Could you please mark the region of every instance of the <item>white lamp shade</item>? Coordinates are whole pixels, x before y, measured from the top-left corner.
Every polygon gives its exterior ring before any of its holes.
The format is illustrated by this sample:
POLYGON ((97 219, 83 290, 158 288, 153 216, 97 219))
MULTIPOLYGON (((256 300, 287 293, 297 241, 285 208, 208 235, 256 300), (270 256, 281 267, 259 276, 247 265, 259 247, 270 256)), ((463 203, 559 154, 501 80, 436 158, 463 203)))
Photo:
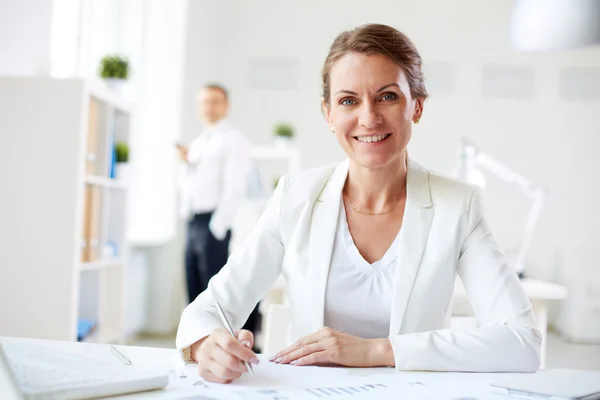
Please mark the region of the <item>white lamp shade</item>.
POLYGON ((517 0, 513 11, 511 25, 511 38, 513 46, 518 50, 533 51, 563 50, 581 47, 600 43, 600 0, 517 0))

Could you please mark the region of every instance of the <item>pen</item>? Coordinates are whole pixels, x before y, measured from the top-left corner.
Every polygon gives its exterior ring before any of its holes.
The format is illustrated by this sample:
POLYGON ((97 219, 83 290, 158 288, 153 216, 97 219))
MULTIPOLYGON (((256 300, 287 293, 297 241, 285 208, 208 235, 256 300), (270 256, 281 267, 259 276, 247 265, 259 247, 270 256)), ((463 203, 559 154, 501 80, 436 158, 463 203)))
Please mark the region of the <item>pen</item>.
POLYGON ((131 360, 129 359, 122 353, 113 346, 111 345, 110 347, 117 357, 118 358, 125 364, 128 365, 132 365, 131 360))
MULTIPOLYGON (((237 339, 233 330, 222 309, 219 303, 217 301, 216 303, 216 307, 223 324, 228 331, 233 337, 237 339)), ((253 378, 255 376, 251 366, 245 361, 244 362, 244 363, 248 371, 253 378)))

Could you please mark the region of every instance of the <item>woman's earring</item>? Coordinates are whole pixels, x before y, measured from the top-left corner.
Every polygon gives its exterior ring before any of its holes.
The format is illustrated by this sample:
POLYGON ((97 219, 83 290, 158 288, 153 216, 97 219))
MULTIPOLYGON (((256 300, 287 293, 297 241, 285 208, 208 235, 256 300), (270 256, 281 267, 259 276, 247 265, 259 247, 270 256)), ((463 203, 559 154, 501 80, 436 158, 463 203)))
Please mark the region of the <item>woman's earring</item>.
POLYGON ((419 122, 419 118, 416 118, 414 121, 415 124, 418 124, 419 122))
POLYGON ((332 126, 330 126, 330 129, 332 133, 335 133, 335 128, 332 126))

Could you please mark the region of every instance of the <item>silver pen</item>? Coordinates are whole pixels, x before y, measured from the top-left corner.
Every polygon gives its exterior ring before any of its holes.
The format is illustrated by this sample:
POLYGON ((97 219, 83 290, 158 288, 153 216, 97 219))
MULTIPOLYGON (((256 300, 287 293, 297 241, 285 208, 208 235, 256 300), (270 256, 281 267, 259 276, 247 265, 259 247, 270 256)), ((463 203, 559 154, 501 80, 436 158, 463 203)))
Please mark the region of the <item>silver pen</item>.
POLYGON ((132 363, 130 359, 128 358, 116 348, 115 347, 111 345, 110 347, 115 354, 124 364, 128 365, 132 365, 132 363))
MULTIPOLYGON (((234 332, 221 307, 219 303, 217 301, 216 303, 216 307, 223 324, 228 331, 233 337, 237 339, 234 332)), ((255 376, 251 365, 247 363, 249 362, 243 361, 248 371, 253 378, 255 376)))

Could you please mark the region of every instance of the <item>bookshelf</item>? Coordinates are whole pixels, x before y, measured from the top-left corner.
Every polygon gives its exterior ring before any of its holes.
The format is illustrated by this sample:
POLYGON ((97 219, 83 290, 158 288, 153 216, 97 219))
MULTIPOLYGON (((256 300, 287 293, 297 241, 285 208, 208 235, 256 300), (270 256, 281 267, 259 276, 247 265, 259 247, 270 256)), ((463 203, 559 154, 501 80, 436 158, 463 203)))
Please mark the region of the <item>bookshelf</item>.
POLYGON ((0 176, 6 188, 0 209, 0 239, 3 243, 0 255, 0 336, 13 336, 60 340, 77 340, 79 323, 89 321, 95 327, 83 341, 121 342, 125 339, 124 322, 128 251, 126 235, 128 183, 115 174, 113 146, 116 141, 129 142, 130 124, 133 108, 131 104, 106 88, 102 82, 77 79, 54 79, 46 77, 1 77, 0 82, 0 128, 2 143, 0 147, 0 176))

